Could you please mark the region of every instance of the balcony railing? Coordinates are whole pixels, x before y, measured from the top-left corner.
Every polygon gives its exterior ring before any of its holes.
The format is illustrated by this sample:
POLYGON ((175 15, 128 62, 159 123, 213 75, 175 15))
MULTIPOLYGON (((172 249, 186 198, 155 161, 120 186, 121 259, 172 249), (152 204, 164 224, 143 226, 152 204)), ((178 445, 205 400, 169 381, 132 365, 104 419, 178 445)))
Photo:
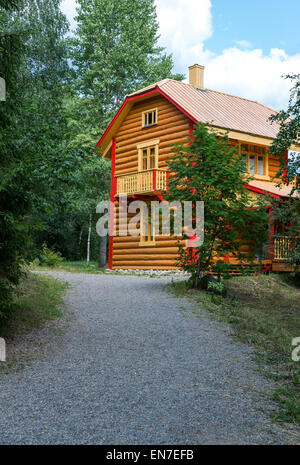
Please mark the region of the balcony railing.
POLYGON ((298 237, 294 237, 294 238, 287 236, 277 236, 275 237, 274 238, 274 260, 281 261, 285 261, 289 260, 290 257, 292 252, 295 247, 296 243, 300 238, 298 237))
POLYGON ((116 194, 131 194, 152 193, 158 191, 165 191, 167 188, 168 171, 161 169, 152 169, 150 170, 140 171, 116 176, 116 194))

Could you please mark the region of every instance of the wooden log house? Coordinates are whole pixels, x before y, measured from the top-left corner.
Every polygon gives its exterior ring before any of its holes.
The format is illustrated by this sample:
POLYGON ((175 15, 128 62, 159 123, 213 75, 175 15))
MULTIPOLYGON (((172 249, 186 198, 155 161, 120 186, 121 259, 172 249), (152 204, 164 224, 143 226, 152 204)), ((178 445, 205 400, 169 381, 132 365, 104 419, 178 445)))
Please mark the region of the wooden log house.
MULTIPOLYGON (((257 102, 204 88, 204 66, 194 65, 189 68, 189 83, 166 79, 127 96, 124 102, 98 142, 97 147, 104 157, 111 160, 111 200, 114 204, 116 212, 115 218, 111 214, 110 229, 115 228, 117 235, 109 237, 109 269, 174 269, 178 250, 178 239, 185 246, 184 238, 151 234, 151 228, 139 237, 123 236, 119 234, 122 230, 122 221, 119 217, 119 202, 121 194, 127 194, 128 202, 138 198, 148 201, 162 199, 168 180, 168 159, 172 153, 172 143, 186 142, 193 129, 193 125, 199 121, 205 123, 209 122, 220 131, 224 130, 229 132, 229 138, 233 144, 239 144, 243 152, 247 152, 247 169, 255 178, 244 187, 254 196, 270 194, 275 197, 285 199, 289 196, 289 187, 277 188, 275 178, 279 165, 279 158, 267 153, 268 148, 276 136, 279 127, 267 120, 275 111, 257 102)), ((261 270, 287 271, 285 263, 289 247, 288 238, 270 239, 267 255, 260 257, 261 270)), ((272 222, 272 212, 269 208, 270 222, 272 222)), ((300 147, 293 146, 292 149, 300 151, 300 147)), ((275 226, 270 229, 274 233, 275 226)), ((128 215, 128 222, 132 215, 128 215)))

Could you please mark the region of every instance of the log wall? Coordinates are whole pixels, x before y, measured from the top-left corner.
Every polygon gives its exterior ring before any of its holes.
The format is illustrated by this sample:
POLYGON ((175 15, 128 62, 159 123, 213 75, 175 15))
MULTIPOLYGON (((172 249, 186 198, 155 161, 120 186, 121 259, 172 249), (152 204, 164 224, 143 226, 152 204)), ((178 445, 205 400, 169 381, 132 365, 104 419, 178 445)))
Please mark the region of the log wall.
MULTIPOLYGON (((160 139, 158 154, 158 168, 167 168, 167 161, 172 153, 171 148, 172 143, 186 142, 189 134, 189 119, 173 105, 161 95, 135 104, 121 125, 116 135, 115 175, 119 175, 138 171, 138 155, 137 144, 157 139, 160 139), (148 128, 142 128, 142 112, 154 108, 158 108, 158 121, 156 125, 148 128)), ((113 241, 113 259, 112 268, 117 269, 174 269, 176 258, 178 254, 178 239, 165 236, 156 237, 155 245, 147 246, 140 246, 140 237, 120 237, 118 233, 122 228, 122 223, 119 219, 119 203, 117 198, 115 202, 116 214, 117 234, 113 241)), ((150 200, 159 200, 155 195, 146 197, 150 200)), ((128 222, 135 214, 128 214, 128 222)), ((181 240, 182 245, 185 242, 181 240)))

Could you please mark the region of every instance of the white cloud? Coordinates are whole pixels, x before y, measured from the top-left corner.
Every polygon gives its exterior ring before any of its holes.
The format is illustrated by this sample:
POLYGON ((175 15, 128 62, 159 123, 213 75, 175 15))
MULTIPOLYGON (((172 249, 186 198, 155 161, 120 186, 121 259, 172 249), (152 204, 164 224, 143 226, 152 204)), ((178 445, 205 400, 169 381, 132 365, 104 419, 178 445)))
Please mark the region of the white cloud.
MULTIPOLYGON (((188 67, 196 62, 205 66, 205 87, 226 92, 258 101, 276 109, 285 108, 288 101, 290 82, 283 79, 282 75, 299 72, 300 66, 300 54, 289 55, 282 49, 272 49, 266 54, 260 49, 253 49, 251 43, 246 39, 235 41, 234 46, 223 50, 221 54, 217 55, 212 51, 205 48, 205 41, 213 35, 212 0, 155 0, 157 8, 157 14, 160 25, 160 44, 167 48, 168 52, 173 54, 176 72, 181 72, 187 75, 188 67)), ((63 0, 62 9, 72 22, 72 30, 75 26, 73 20, 75 13, 76 0, 63 0)))
POLYGON ((237 40, 236 39, 235 44, 242 48, 251 48, 252 46, 251 42, 250 42, 246 40, 237 40))
POLYGON ((264 54, 262 49, 252 49, 252 44, 246 39, 235 41, 235 47, 225 49, 218 55, 205 48, 205 42, 213 33, 213 26, 211 12, 212 2, 208 0, 156 0, 161 37, 160 42, 173 54, 176 71, 187 74, 188 66, 197 63, 205 65, 205 87, 226 92, 246 98, 256 100, 278 110, 287 106, 291 83, 281 77, 290 73, 296 73, 300 68, 300 53, 289 57, 283 49, 271 49, 268 54, 264 54))
POLYGON ((196 63, 199 57, 208 59, 212 53, 208 51, 204 51, 204 41, 213 35, 211 11, 211 0, 155 0, 157 11, 157 15, 161 33, 160 44, 165 47, 173 54, 176 70, 182 72, 187 73, 186 62, 190 65, 196 63))
POLYGON ((277 109, 285 108, 288 101, 291 84, 290 80, 285 80, 282 76, 287 74, 291 74, 300 69, 300 53, 289 57, 283 50, 277 49, 271 49, 269 55, 264 55, 262 49, 244 50, 235 47, 224 50, 221 55, 214 57, 206 63, 205 78, 205 86, 209 88, 222 91, 243 97, 259 101, 272 108, 277 109))

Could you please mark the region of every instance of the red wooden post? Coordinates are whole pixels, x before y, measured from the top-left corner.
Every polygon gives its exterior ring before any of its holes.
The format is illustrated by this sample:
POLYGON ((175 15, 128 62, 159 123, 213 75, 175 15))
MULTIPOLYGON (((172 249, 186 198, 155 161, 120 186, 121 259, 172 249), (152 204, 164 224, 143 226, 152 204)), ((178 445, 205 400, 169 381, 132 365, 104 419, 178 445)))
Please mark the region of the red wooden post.
POLYGON ((153 190, 155 193, 156 189, 156 171, 154 168, 153 173, 153 190))
POLYGON ((112 140, 112 145, 111 168, 111 183, 110 204, 111 208, 110 212, 109 227, 109 247, 108 268, 112 270, 113 252, 113 244, 114 222, 114 213, 115 209, 114 204, 116 189, 115 166, 115 155, 116 141, 114 137, 112 140))

